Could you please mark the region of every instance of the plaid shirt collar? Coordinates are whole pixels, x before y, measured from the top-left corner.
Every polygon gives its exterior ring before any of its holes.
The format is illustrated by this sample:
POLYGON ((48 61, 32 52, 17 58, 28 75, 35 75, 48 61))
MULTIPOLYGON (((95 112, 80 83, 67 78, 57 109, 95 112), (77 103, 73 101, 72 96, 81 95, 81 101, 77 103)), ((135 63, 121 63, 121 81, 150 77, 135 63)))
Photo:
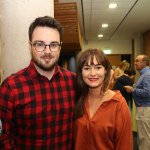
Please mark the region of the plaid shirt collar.
MULTIPOLYGON (((36 69, 32 60, 31 59, 30 64, 27 71, 28 71, 28 72, 32 78, 35 78, 41 76, 40 74, 36 69)), ((60 67, 57 65, 55 67, 55 71, 52 77, 53 79, 53 77, 58 75, 59 77, 59 75, 62 76, 63 74, 60 67)))

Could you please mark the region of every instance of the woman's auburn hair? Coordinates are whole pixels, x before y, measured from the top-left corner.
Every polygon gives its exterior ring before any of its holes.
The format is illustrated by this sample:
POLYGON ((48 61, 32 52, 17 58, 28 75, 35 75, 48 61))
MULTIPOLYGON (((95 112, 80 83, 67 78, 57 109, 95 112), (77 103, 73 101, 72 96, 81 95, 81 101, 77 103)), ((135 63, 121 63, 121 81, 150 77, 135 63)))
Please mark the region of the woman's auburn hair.
POLYGON ((84 65, 88 64, 90 58, 91 62, 92 65, 93 63, 94 57, 96 58, 97 62, 105 68, 106 72, 105 77, 103 82, 102 91, 99 92, 103 92, 108 88, 110 79, 110 74, 111 66, 108 60, 102 50, 96 49, 87 49, 79 54, 79 56, 77 60, 77 84, 76 91, 75 106, 75 110, 74 114, 75 118, 77 118, 83 115, 84 110, 84 106, 85 100, 88 94, 89 89, 88 87, 83 80, 82 73, 82 69, 84 66, 84 65))

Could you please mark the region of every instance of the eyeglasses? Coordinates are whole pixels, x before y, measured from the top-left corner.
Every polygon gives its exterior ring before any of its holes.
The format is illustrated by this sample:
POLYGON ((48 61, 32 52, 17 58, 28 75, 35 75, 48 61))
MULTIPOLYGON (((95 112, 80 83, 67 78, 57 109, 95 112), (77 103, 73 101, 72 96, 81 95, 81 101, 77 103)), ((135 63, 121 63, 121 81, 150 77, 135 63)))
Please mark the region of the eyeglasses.
POLYGON ((42 42, 33 42, 35 43, 30 42, 31 45, 34 46, 36 51, 41 52, 45 50, 47 45, 48 47, 49 45, 49 49, 53 52, 57 52, 60 48, 61 45, 63 45, 56 42, 53 42, 49 44, 46 44, 42 42))

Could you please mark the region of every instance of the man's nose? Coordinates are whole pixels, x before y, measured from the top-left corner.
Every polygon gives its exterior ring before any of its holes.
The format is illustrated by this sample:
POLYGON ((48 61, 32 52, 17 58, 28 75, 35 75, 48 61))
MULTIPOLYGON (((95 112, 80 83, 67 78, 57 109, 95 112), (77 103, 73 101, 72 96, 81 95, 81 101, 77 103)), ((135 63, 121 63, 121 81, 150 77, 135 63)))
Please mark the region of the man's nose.
POLYGON ((45 51, 46 53, 50 53, 51 49, 50 50, 50 45, 45 45, 45 51))

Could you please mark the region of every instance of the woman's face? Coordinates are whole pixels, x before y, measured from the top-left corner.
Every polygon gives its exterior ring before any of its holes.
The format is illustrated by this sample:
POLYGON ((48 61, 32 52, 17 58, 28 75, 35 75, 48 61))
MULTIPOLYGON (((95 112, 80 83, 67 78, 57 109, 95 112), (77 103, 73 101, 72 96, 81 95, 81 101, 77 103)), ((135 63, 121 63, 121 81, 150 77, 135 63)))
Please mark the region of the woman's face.
POLYGON ((106 71, 104 67, 100 64, 99 65, 97 61, 95 57, 95 55, 92 63, 90 58, 88 61, 88 64, 83 66, 82 71, 82 76, 84 81, 89 88, 97 88, 102 86, 105 76, 106 71))

